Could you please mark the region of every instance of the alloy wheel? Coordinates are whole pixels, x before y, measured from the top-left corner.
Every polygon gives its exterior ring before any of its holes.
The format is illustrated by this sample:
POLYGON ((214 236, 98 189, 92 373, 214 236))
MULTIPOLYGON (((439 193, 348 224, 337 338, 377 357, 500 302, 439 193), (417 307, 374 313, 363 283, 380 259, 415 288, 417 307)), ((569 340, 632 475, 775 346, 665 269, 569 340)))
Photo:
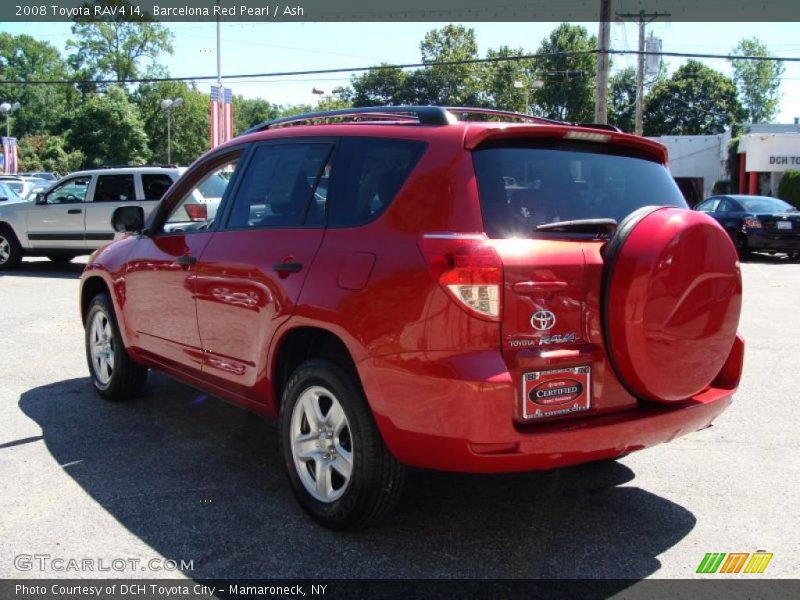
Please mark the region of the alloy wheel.
POLYGON ((293 409, 291 418, 290 439, 293 460, 296 471, 304 487, 316 500, 326 503, 332 503, 341 497, 347 489, 351 479, 353 468, 354 452, 349 422, 341 404, 331 391, 321 386, 312 386, 302 392, 293 409))

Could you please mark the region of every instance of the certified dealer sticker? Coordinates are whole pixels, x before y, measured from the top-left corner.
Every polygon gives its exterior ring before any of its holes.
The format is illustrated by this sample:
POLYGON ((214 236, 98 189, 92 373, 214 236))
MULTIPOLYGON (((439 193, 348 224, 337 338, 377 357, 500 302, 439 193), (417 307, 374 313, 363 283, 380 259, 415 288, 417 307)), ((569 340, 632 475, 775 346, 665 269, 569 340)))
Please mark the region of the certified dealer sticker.
POLYGON ((580 366, 546 371, 530 372, 523 375, 523 419, 537 419, 588 410, 590 406, 590 366, 580 366))

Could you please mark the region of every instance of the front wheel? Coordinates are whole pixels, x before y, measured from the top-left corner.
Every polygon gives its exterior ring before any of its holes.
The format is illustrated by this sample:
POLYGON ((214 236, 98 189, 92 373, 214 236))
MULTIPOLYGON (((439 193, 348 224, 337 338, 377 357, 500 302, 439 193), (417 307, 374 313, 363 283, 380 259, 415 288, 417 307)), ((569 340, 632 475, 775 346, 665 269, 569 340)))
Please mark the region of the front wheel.
POLYGON ((20 263, 22 256, 22 249, 14 233, 7 226, 0 226, 0 271, 5 270, 10 270, 16 268, 20 263))
POLYGON ((327 360, 311 360, 301 365, 291 377, 284 391, 279 420, 279 431, 284 464, 295 495, 306 512, 319 523, 332 529, 344 529, 361 526, 381 518, 395 506, 400 496, 406 470, 391 454, 382 441, 363 393, 355 377, 337 365, 327 360))
POLYGON ((136 364, 128 355, 123 343, 111 300, 106 294, 97 294, 90 303, 85 322, 85 341, 87 361, 93 385, 98 394, 107 400, 118 401, 132 399, 141 392, 146 382, 147 368, 136 364))

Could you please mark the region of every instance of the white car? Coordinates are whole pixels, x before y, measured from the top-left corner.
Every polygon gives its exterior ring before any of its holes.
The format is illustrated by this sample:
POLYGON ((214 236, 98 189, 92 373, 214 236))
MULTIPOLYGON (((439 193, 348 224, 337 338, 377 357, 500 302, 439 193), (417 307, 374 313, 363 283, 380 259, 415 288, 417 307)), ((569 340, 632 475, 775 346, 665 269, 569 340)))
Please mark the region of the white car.
MULTIPOLYGON (((185 169, 174 167, 145 166, 138 167, 104 168, 74 172, 37 194, 34 201, 0 203, 0 270, 8 270, 17 266, 23 255, 46 256, 54 261, 65 262, 76 256, 89 254, 102 245, 114 239, 115 233, 111 226, 111 216, 116 208, 132 204, 142 207, 146 217, 155 208, 163 195, 185 169)), ((219 199, 206 209, 206 216, 212 216, 216 211, 219 199)))

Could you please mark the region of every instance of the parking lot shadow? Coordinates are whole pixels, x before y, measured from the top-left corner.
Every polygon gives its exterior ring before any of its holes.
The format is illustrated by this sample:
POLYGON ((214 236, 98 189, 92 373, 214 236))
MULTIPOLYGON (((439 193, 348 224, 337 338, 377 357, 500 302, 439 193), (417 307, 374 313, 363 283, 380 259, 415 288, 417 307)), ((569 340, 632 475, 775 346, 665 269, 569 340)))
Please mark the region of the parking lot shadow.
POLYGON ((86 265, 85 261, 60 263, 47 260, 23 260, 16 269, 8 271, 0 271, 0 276, 34 277, 68 279, 78 279, 86 265))
POLYGON ((27 391, 19 398, 22 411, 41 426, 43 438, 54 459, 101 507, 155 551, 168 558, 194 561, 189 577, 439 578, 643 578, 660 569, 657 557, 681 540, 695 525, 694 515, 677 504, 629 484, 635 475, 625 464, 611 462, 541 473, 484 476, 411 471, 400 509, 383 523, 359 532, 334 533, 316 526, 296 505, 282 469, 274 427, 261 419, 159 375, 152 375, 144 398, 124 405, 105 402, 95 395, 87 378, 62 381, 27 391))

